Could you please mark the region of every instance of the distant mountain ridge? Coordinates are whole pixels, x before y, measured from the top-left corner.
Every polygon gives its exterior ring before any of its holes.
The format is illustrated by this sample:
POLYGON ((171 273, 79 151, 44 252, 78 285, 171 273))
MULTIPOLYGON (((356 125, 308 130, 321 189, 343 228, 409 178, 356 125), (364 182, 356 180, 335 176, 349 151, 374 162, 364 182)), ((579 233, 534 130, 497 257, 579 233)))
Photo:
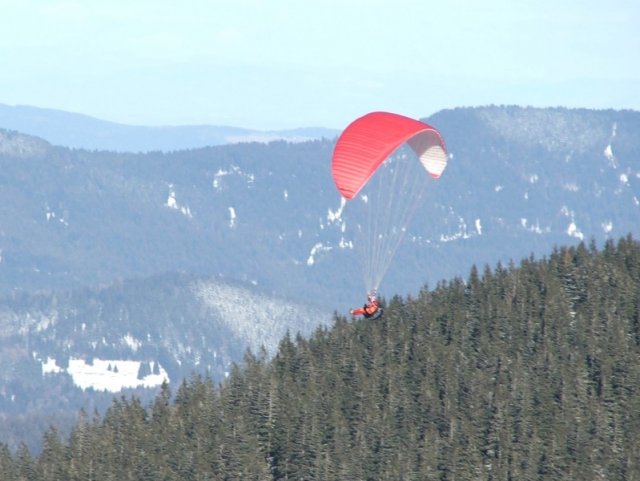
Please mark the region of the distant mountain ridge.
POLYGON ((281 140, 292 142, 300 142, 323 138, 334 138, 339 132, 332 129, 313 127, 274 131, 263 131, 227 126, 196 125, 184 126, 162 126, 154 127, 129 125, 101 120, 86 115, 51 109, 20 105, 12 106, 0 104, 0 129, 12 130, 40 137, 55 145, 92 150, 107 150, 117 152, 173 151, 244 142, 267 142, 281 140))

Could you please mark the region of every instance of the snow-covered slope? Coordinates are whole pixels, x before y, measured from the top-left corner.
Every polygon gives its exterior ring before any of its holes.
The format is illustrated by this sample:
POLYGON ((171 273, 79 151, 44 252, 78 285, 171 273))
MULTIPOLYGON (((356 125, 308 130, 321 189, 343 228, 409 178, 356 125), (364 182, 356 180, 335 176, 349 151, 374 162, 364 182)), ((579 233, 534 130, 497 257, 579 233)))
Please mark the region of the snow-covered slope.
MULTIPOLYGON (((166 380, 179 382, 193 372, 210 375, 219 380, 225 376, 233 362, 240 361, 247 347, 257 354, 264 348, 267 355, 273 354, 282 338, 288 332, 307 335, 316 328, 330 322, 330 313, 265 294, 249 285, 233 284, 216 279, 166 275, 139 281, 131 281, 100 289, 72 293, 40 294, 19 299, 5 299, 0 314, 0 360, 8 355, 39 366, 42 376, 70 376, 77 387, 116 392, 126 388, 156 387, 166 380)), ((20 402, 11 392, 0 396, 0 407, 2 401, 20 402)), ((11 380, 11 373, 3 373, 5 381, 11 380)))

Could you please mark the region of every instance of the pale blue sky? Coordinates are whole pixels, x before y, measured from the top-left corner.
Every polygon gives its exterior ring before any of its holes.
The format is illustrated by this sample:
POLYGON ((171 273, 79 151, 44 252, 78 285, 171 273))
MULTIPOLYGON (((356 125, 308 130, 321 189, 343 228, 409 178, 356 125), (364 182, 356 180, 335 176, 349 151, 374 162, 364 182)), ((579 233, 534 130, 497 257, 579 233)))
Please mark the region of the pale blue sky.
POLYGON ((388 110, 415 117, 427 117, 441 109, 492 104, 628 109, 640 110, 640 0, 564 0, 188 0, 171 2, 159 0, 0 0, 0 103, 30 105, 76 112, 107 120, 136 125, 230 125, 264 130, 316 126, 340 129, 356 117, 373 110, 388 110))

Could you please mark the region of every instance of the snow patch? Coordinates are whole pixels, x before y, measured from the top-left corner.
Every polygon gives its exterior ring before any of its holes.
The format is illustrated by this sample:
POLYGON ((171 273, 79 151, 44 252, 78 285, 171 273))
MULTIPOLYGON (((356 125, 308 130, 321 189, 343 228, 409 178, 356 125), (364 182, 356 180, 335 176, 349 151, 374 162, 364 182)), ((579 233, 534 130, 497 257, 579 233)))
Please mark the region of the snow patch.
POLYGON ((532 184, 538 183, 539 177, 537 174, 533 174, 529 176, 529 182, 532 184))
POLYGON ((229 175, 229 172, 221 169, 220 169, 214 174, 214 178, 212 184, 212 185, 215 190, 221 190, 222 188, 222 184, 221 180, 223 176, 229 175))
POLYGON ((482 228, 481 221, 478 217, 475 221, 475 227, 478 234, 478 235, 482 235, 482 228))
POLYGON ((609 221, 605 223, 600 224, 603 230, 604 233, 607 234, 611 233, 613 229, 613 225, 612 221, 609 221))
POLYGON ((228 208, 229 212, 229 216, 230 220, 229 221, 229 227, 232 228, 236 227, 236 223, 237 217, 235 209, 232 207, 230 207, 228 208))
MULTIPOLYGON (((66 372, 70 375, 75 385, 81 389, 85 390, 89 388, 100 391, 118 392, 127 388, 145 387, 150 388, 160 386, 164 381, 169 382, 168 374, 158 363, 152 362, 148 363, 152 372, 139 379, 142 363, 138 361, 126 360, 108 360, 94 359, 89 365, 84 359, 71 358, 66 372)), ((61 373, 66 371, 58 366, 55 360, 48 357, 46 361, 41 363, 43 375, 61 373)))
POLYGON ((459 226, 458 232, 450 235, 441 234, 440 238, 440 242, 448 242, 455 241, 461 239, 468 239, 473 236, 468 232, 468 228, 466 223, 462 217, 459 217, 458 222, 458 228, 459 226))
POLYGON ((577 238, 584 241, 584 235, 577 225, 575 219, 575 211, 571 210, 566 206, 562 206, 560 210, 561 214, 570 219, 570 223, 569 224, 566 231, 567 235, 577 238))
POLYGON ((619 176, 620 183, 627 185, 629 184, 629 179, 627 174, 623 173, 619 176))
POLYGON ((610 144, 605 147, 604 152, 605 157, 609 160, 613 162, 614 158, 611 145, 610 144))
MULTIPOLYGON (((342 234, 346 233, 346 222, 342 217, 344 210, 346 206, 346 199, 343 197, 341 197, 340 205, 337 210, 334 211, 330 209, 328 211, 326 219, 327 219, 329 225, 338 225, 342 234)), ((325 229, 321 219, 320 229, 325 229)))
POLYGON ((494 188, 494 190, 495 192, 499 192, 503 190, 504 187, 501 185, 497 185, 494 188))
POLYGON ((577 238, 581 240, 584 240, 584 235, 577 226, 575 222, 572 221, 569 225, 567 229, 567 233, 569 236, 577 238))
POLYGON ((315 257, 319 252, 326 251, 330 251, 332 247, 328 246, 325 246, 323 243, 319 242, 314 245, 311 250, 308 258, 306 262, 308 266, 311 266, 315 264, 315 257))
POLYGON ((123 337, 123 340, 124 344, 128 346, 132 351, 136 352, 142 345, 142 343, 138 340, 134 338, 131 334, 128 334, 123 337))
POLYGON ((46 206, 45 219, 46 217, 47 222, 57 220, 58 222, 66 227, 70 226, 69 225, 68 221, 62 216, 60 217, 56 214, 57 213, 48 207, 50 206, 46 206))
POLYGON ((42 373, 43 375, 52 373, 54 374, 62 372, 62 368, 58 366, 56 360, 52 358, 48 357, 46 361, 42 362, 42 373))
POLYGON ((238 166, 231 165, 228 171, 221 168, 214 174, 212 185, 214 189, 219 191, 224 188, 223 179, 224 177, 234 175, 246 181, 250 188, 255 182, 255 178, 254 174, 246 173, 241 170, 238 166))
POLYGON ((341 221, 342 215, 343 212, 346 205, 346 199, 343 197, 341 197, 340 205, 336 211, 332 211, 331 209, 328 210, 327 219, 330 223, 337 223, 341 221))
POLYGON ((172 186, 170 186, 170 191, 169 196, 165 204, 165 206, 171 209, 176 210, 180 212, 184 215, 189 218, 193 217, 189 207, 187 206, 182 206, 177 202, 176 193, 172 186))
POLYGON ((527 218, 521 218, 520 221, 521 227, 526 230, 533 233, 538 234, 543 234, 551 232, 549 227, 543 229, 540 227, 539 220, 536 220, 536 223, 532 225, 529 225, 529 222, 527 218))
MULTIPOLYGON (((158 364, 158 374, 149 374, 138 380, 138 374, 140 370, 141 362, 125 360, 108 360, 94 359, 92 364, 88 364, 82 359, 70 358, 67 371, 71 376, 75 385, 84 390, 90 388, 102 391, 117 392, 127 388, 144 387, 150 388, 160 386, 164 381, 169 382, 168 373, 158 364)), ((152 370, 156 366, 153 362, 152 370)))
POLYGON ((575 192, 579 191, 579 186, 575 183, 566 183, 563 185, 563 189, 568 191, 571 192, 575 192))
POLYGON ((605 147, 604 152, 603 152, 605 157, 609 162, 610 166, 614 169, 617 169, 617 161, 615 156, 613 152, 611 144, 610 144, 605 147))
POLYGON ((339 242, 338 247, 342 249, 353 249, 354 246, 352 241, 348 241, 342 237, 339 242))

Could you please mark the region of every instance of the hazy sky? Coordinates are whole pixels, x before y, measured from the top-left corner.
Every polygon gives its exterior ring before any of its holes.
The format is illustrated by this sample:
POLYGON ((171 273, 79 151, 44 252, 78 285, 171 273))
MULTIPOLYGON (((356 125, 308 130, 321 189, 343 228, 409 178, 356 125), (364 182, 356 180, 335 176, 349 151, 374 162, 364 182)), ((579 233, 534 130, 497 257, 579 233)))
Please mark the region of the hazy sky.
POLYGON ((0 0, 0 103, 29 105, 72 111, 126 124, 153 125, 209 124, 268 129, 320 126, 341 129, 356 117, 373 110, 388 110, 415 117, 426 117, 441 109, 492 104, 628 109, 640 110, 640 0, 558 0, 197 0, 0 0))

